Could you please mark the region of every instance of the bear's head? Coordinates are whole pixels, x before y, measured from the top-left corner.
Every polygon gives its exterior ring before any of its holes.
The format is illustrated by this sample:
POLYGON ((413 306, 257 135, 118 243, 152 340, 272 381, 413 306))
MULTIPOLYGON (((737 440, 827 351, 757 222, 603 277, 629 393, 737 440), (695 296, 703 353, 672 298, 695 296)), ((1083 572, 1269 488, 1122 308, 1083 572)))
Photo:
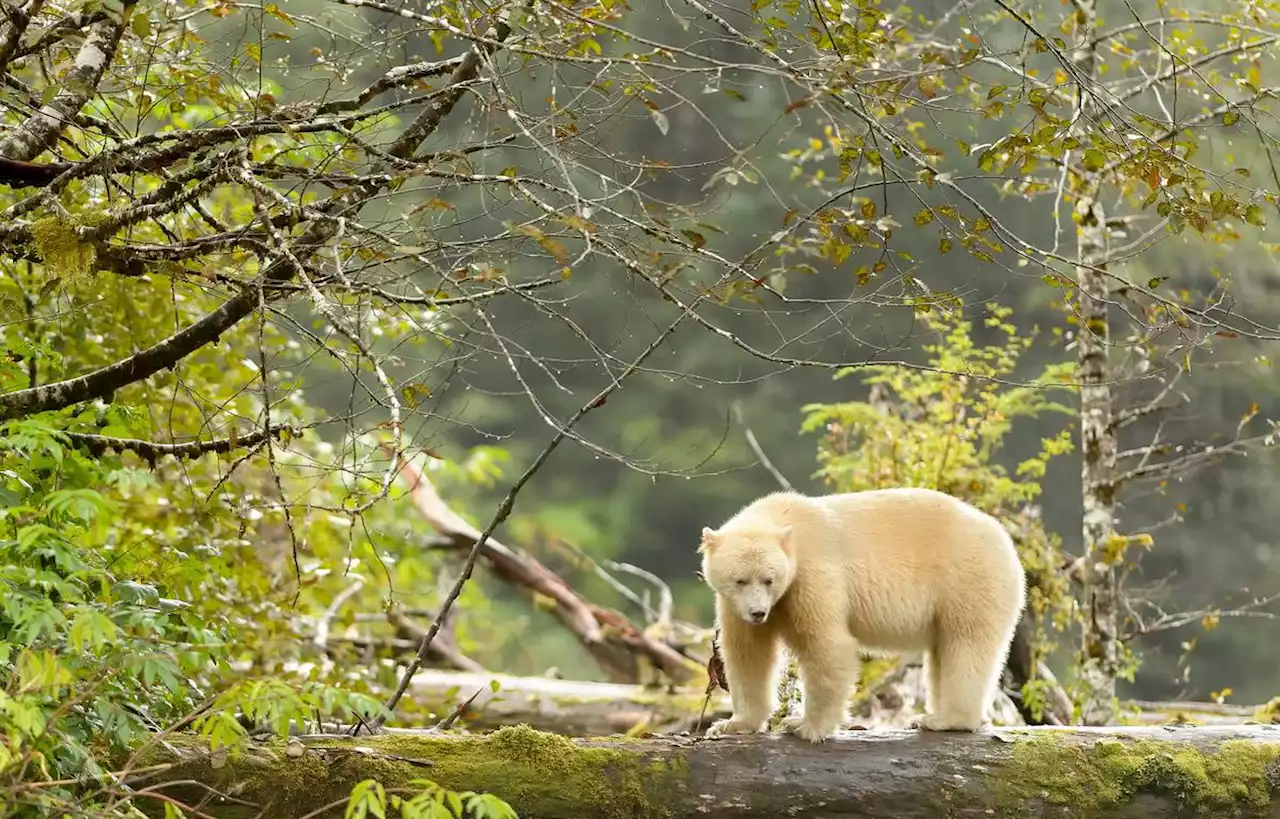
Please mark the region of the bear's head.
POLYGON ((720 531, 703 527, 699 551, 703 556, 702 574, 709 586, 729 604, 733 612, 748 624, 763 624, 778 601, 788 589, 795 575, 791 527, 757 525, 724 527, 720 531))

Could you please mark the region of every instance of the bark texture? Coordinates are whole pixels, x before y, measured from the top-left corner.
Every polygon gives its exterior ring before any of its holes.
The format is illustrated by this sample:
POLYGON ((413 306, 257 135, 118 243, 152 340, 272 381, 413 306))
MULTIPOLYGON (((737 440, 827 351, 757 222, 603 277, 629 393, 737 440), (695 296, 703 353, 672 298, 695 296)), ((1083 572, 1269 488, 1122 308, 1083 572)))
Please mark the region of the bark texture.
MULTIPOLYGON (((1070 166, 1075 177, 1076 201, 1073 217, 1077 230, 1077 372, 1080 383, 1080 425, 1082 457, 1083 537, 1084 555, 1078 572, 1084 613, 1081 679, 1084 691, 1080 715, 1087 726, 1111 723, 1115 713, 1116 682, 1122 655, 1119 633, 1121 603, 1116 564, 1124 552, 1115 548, 1117 540, 1114 528, 1115 502, 1116 432, 1112 422, 1112 393, 1110 383, 1108 304, 1106 269, 1108 261, 1108 231, 1100 195, 1102 180, 1084 150, 1070 166)), ((1087 144, 1086 132, 1100 117, 1100 102, 1093 90, 1098 69, 1097 0, 1076 0, 1076 45, 1073 57, 1077 95, 1073 134, 1087 144)))
POLYGON ((273 819, 342 816, 350 788, 362 779, 377 778, 391 794, 416 779, 429 778, 450 789, 489 792, 508 800, 524 819, 681 819, 685 817, 820 817, 824 819, 961 819, 972 817, 1172 818, 1273 817, 1280 815, 1280 727, 1076 729, 1042 727, 968 734, 942 734, 897 730, 846 733, 819 746, 783 735, 736 736, 715 740, 688 737, 575 741, 521 726, 478 737, 394 733, 360 738, 307 737, 287 745, 258 746, 235 758, 210 759, 207 754, 171 741, 168 749, 151 751, 142 762, 155 763, 183 756, 175 766, 132 783, 178 799, 217 819, 269 816, 273 819))
MULTIPOLYGON (((17 161, 30 161, 52 146, 65 128, 97 92, 104 73, 114 58, 122 35, 136 4, 135 0, 126 0, 118 13, 100 21, 90 28, 71 68, 60 79, 61 91, 46 105, 0 139, 0 156, 17 161)), ((27 15, 15 18, 12 30, 18 34, 6 37, 0 46, 0 69, 7 63, 16 43, 31 17, 27 15)))

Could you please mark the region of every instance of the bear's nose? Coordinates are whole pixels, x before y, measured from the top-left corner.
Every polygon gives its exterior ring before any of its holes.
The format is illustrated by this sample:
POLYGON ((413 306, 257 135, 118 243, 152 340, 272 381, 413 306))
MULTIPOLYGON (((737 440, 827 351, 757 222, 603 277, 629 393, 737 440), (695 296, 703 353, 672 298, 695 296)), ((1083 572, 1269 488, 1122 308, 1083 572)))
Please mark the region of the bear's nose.
POLYGON ((752 609, 749 613, 752 622, 758 624, 764 622, 767 615, 767 611, 763 609, 752 609))

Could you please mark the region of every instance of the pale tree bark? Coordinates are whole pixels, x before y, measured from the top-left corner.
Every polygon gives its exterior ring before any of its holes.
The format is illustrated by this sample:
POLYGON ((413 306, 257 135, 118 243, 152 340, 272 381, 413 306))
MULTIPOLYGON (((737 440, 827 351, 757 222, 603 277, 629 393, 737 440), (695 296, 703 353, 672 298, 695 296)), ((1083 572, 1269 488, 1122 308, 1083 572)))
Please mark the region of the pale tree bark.
MULTIPOLYGON (((1116 680, 1120 666, 1119 615, 1121 607, 1115 561, 1109 546, 1114 537, 1116 439, 1112 422, 1112 392, 1109 383, 1109 338, 1106 275, 1109 236, 1100 195, 1102 181, 1083 149, 1067 171, 1076 175, 1075 221, 1077 232, 1077 372, 1080 383, 1080 427, 1082 454, 1083 557, 1078 570, 1084 619, 1080 676, 1083 692, 1081 719, 1089 726, 1110 723, 1115 713, 1116 680)), ((1089 131, 1101 114, 1101 102, 1094 92, 1098 71, 1097 0, 1076 0, 1076 45, 1073 55, 1077 96, 1071 133, 1087 145, 1089 131)))
POLYGON ((4 71, 8 66, 21 41, 22 36, 27 30, 33 17, 39 13, 44 4, 44 0, 29 0, 24 4, 11 9, 5 8, 4 13, 8 21, 0 24, 0 72, 4 71))
MULTIPOLYGON (((91 27, 75 59, 73 66, 62 79, 62 90, 46 105, 0 140, 0 157, 24 161, 33 159, 54 144, 64 128, 96 93, 104 72, 115 56, 123 32, 133 12, 136 2, 130 0, 123 4, 117 16, 113 15, 91 27)), ((14 30, 20 30, 15 19, 14 30)))

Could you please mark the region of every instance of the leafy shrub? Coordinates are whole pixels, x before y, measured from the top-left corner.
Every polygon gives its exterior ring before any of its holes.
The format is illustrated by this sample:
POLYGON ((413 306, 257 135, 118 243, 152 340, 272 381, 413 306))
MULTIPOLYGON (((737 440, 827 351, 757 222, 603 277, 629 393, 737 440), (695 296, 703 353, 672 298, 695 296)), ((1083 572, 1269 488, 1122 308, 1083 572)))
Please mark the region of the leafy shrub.
MULTIPOLYGON (((920 316, 925 328, 937 336, 937 342, 921 346, 928 359, 919 369, 895 365, 873 365, 839 370, 836 379, 859 373, 871 390, 867 400, 805 405, 802 431, 823 433, 818 444, 819 477, 835 491, 855 491, 896 486, 928 487, 956 496, 1003 520, 1014 538, 1029 579, 1029 611, 1039 625, 1032 658, 1038 660, 1056 648, 1045 625, 1062 632, 1074 621, 1075 610, 1066 578, 1058 568, 1062 563, 1059 538, 1044 529, 1034 502, 1041 492, 1040 482, 1051 459, 1072 450, 1072 428, 1066 427, 1053 437, 1043 439, 1040 452, 1018 463, 1012 475, 999 460, 1005 439, 1018 419, 1033 419, 1045 413, 1072 414, 1071 408, 1051 400, 1051 393, 1073 375, 1070 363, 1047 366, 1029 386, 1013 383, 1020 355, 1034 343, 1034 335, 1021 336, 1008 320, 1010 309, 991 305, 984 323, 1004 336, 1003 343, 979 347, 971 337, 972 325, 957 313, 931 311, 920 316)), ((1033 711, 1042 706, 1035 679, 1021 692, 1033 711)))

